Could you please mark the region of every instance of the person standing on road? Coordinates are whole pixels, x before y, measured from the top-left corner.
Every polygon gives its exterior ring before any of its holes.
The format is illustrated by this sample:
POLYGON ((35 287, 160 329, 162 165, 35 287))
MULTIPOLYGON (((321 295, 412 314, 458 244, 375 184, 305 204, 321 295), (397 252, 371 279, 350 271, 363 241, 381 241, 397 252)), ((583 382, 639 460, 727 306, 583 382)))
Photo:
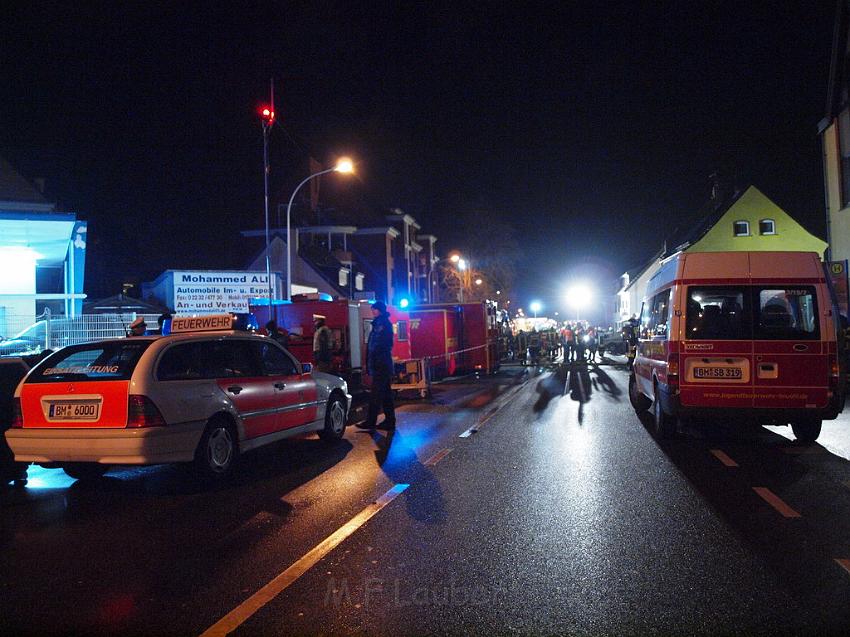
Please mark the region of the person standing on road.
POLYGON ((316 315, 314 319, 313 354, 313 359, 318 371, 328 373, 331 371, 331 339, 332 337, 330 329, 326 326, 325 317, 316 315))
POLYGON ((519 330, 517 337, 517 356, 521 364, 524 365, 526 364, 528 344, 527 336, 523 330, 519 330))
POLYGON ((383 302, 377 301, 372 306, 373 319, 367 345, 367 360, 368 370, 372 383, 369 398, 369 407, 366 421, 359 427, 371 429, 376 427, 379 410, 382 406, 385 418, 380 428, 394 431, 396 423, 393 394, 391 386, 394 367, 392 355, 393 339, 393 327, 383 302))

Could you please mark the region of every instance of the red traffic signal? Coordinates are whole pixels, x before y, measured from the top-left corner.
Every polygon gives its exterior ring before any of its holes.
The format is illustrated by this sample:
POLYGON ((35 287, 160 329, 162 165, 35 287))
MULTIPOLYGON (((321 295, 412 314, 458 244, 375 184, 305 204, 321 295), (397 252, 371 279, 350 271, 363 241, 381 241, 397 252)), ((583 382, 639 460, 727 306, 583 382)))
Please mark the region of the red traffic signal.
POLYGON ((268 106, 263 106, 259 109, 259 113, 263 120, 265 124, 270 124, 274 122, 275 118, 275 113, 273 109, 268 106))

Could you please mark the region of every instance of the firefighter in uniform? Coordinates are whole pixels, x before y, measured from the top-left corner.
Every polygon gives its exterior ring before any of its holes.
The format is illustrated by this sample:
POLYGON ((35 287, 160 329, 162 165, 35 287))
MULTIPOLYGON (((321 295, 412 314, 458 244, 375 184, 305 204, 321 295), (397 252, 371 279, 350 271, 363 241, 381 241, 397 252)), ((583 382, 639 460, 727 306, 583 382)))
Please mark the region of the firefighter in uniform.
POLYGON ((367 357, 368 369, 372 383, 369 399, 369 407, 367 420, 359 427, 369 429, 376 428, 379 409, 383 408, 385 418, 381 425, 381 429, 394 430, 396 424, 393 395, 391 386, 394 369, 392 354, 393 340, 393 328, 384 302, 378 301, 372 305, 373 320, 367 346, 367 357))

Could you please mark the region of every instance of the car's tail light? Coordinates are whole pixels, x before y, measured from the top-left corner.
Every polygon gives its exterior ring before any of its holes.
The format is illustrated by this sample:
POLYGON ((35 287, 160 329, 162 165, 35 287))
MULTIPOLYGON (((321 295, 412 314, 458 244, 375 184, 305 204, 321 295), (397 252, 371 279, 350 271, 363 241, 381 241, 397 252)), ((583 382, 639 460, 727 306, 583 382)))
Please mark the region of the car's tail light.
POLYGON ((151 399, 143 395, 129 395, 128 410, 127 428, 141 428, 163 426, 166 424, 160 412, 151 399))
POLYGON ((20 398, 15 397, 13 401, 13 412, 11 424, 11 428, 23 428, 23 420, 21 402, 20 398))

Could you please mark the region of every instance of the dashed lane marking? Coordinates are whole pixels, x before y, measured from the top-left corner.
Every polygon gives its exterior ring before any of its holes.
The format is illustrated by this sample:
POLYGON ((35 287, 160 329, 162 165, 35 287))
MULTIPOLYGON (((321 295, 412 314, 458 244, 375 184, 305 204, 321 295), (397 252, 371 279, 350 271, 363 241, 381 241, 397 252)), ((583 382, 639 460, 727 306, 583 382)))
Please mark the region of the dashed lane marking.
POLYGON ((721 463, 727 467, 739 467, 738 463, 728 456, 726 453, 719 449, 711 449, 710 451, 721 463))
POLYGON ((447 456, 452 450, 451 448, 447 448, 438 452, 425 461, 424 466, 433 466, 437 464, 441 460, 447 456))
POLYGON ((835 561, 837 563, 846 571, 850 574, 850 559, 842 558, 836 558, 835 561))
POLYGON ((239 627, 260 609, 271 601, 343 541, 351 535, 411 485, 399 483, 393 487, 302 557, 208 629, 200 637, 223 637, 239 627))
POLYGON ((787 518, 799 518, 803 516, 799 513, 788 505, 778 496, 769 489, 765 487, 753 487, 754 491, 782 515, 787 518))

